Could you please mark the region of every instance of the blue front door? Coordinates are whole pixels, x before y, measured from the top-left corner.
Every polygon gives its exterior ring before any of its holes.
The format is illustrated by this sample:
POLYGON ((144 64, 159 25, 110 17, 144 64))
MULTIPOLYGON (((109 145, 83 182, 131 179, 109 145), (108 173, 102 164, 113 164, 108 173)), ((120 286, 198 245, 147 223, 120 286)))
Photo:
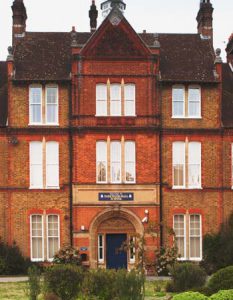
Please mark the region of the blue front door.
POLYGON ((107 234, 106 237, 106 252, 107 268, 110 269, 118 269, 127 268, 127 251, 122 250, 120 249, 124 242, 126 242, 127 238, 127 234, 107 234))

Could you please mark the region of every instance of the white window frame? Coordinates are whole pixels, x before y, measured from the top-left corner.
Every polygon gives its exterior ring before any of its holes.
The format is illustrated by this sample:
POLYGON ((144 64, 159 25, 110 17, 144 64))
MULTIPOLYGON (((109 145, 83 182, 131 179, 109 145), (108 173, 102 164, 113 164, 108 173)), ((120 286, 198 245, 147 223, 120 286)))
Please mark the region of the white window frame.
POLYGON ((46 216, 46 230, 47 246, 47 261, 53 261, 53 258, 49 258, 49 238, 54 238, 58 238, 58 249, 60 249, 60 216, 57 214, 49 214, 47 215, 46 216), (56 216, 58 219, 58 235, 57 237, 55 236, 49 236, 48 231, 49 227, 48 229, 48 224, 49 216, 56 216))
POLYGON ((172 187, 174 189, 185 189, 186 187, 185 188, 186 176, 186 162, 185 155, 186 157, 185 152, 185 142, 181 141, 176 141, 172 143, 172 176, 173 180, 172 187), (183 173, 183 185, 174 185, 175 180, 174 167, 175 163, 174 165, 174 150, 173 146, 174 144, 178 144, 178 143, 183 145, 184 149, 184 156, 183 173))
POLYGON ((97 83, 96 86, 96 116, 99 117, 103 116, 104 117, 108 116, 108 88, 107 84, 101 83, 97 83), (102 87, 101 86, 106 89, 106 100, 102 99, 98 99, 97 94, 98 87, 102 87), (106 107, 106 114, 100 114, 98 113, 98 109, 97 109, 99 101, 100 102, 107 102, 105 103, 106 107))
POLYGON ((40 262, 45 260, 44 255, 44 218, 43 214, 33 214, 31 215, 30 216, 30 258, 32 262, 40 262), (40 216, 42 221, 42 237, 39 238, 42 238, 42 258, 35 258, 31 257, 33 256, 33 249, 32 242, 33 238, 32 233, 32 217, 35 216, 40 216))
POLYGON ((59 90, 58 85, 55 84, 51 85, 53 84, 49 84, 45 86, 45 125, 51 125, 55 126, 59 125, 59 90), (50 88, 55 88, 56 90, 56 118, 57 122, 48 122, 47 116, 48 118, 47 112, 49 103, 48 105, 47 100, 47 90, 50 88))
POLYGON ((195 186, 189 185, 189 177, 188 180, 188 188, 191 189, 201 189, 202 187, 202 144, 201 142, 191 141, 188 144, 188 163, 187 161, 188 167, 188 177, 189 175, 190 169, 190 165, 191 165, 189 161, 190 157, 189 152, 189 148, 191 143, 196 143, 200 145, 200 161, 199 165, 200 171, 199 169, 200 175, 199 173, 200 177, 200 181, 199 185, 195 186))
MULTIPOLYGON (((172 88, 172 118, 176 119, 185 118, 185 86, 181 85, 173 85, 172 88), (175 115, 174 104, 176 102, 177 102, 179 101, 175 101, 174 98, 173 93, 175 89, 179 89, 183 90, 183 115, 175 115)), ((181 102, 180 100, 179 103, 180 102, 181 102)))
MULTIPOLYGON (((136 248, 134 247, 129 247, 129 262, 130 264, 134 264, 136 260, 136 248)), ((129 243, 131 246, 131 240, 132 240, 134 244, 136 240, 136 237, 134 236, 129 236, 129 243)))
POLYGON ((45 154, 45 172, 46 170, 45 187, 47 189, 59 189, 60 185, 60 171, 59 156, 60 158, 59 151, 59 142, 55 141, 47 141, 45 144, 46 149, 45 154), (56 165, 56 164, 54 164, 48 163, 47 158, 47 147, 49 143, 53 143, 56 144, 57 148, 57 164, 57 177, 58 181, 56 186, 49 186, 48 183, 48 165, 56 165))
POLYGON ((125 163, 124 161, 125 167, 124 182, 127 184, 135 184, 136 182, 136 143, 135 141, 127 140, 124 143, 124 148, 126 149, 127 142, 128 143, 133 143, 134 145, 134 150, 135 154, 132 161, 126 161, 126 154, 125 157, 125 163), (127 181, 126 176, 126 167, 127 163, 134 163, 134 181, 127 181))
POLYGON ((38 84, 33 84, 29 86, 29 125, 43 125, 43 108, 42 110, 43 106, 43 90, 42 85, 38 84), (40 107, 41 113, 41 122, 34 122, 32 119, 32 110, 31 108, 33 104, 31 104, 32 90, 33 89, 35 88, 39 88, 41 91, 41 105, 40 103, 41 109, 40 107))
POLYGON ((124 116, 130 116, 135 117, 136 115, 136 84, 132 83, 128 83, 124 84, 124 116), (125 92, 127 87, 133 87, 134 89, 134 99, 130 100, 132 99, 126 99, 126 94, 125 92), (128 102, 132 102, 133 104, 133 113, 131 114, 127 114, 126 111, 126 103, 128 102))
POLYGON ((188 109, 188 114, 187 118, 194 119, 200 119, 201 117, 201 87, 197 85, 192 85, 188 86, 188 97, 187 101, 188 109), (195 101, 199 103, 199 115, 195 116, 190 116, 190 102, 193 102, 189 100, 191 99, 189 99, 190 89, 195 89, 199 91, 199 101, 195 101))
POLYGON ((105 235, 103 234, 98 234, 98 263, 103 264, 105 260, 105 235), (100 258, 100 249, 102 249, 102 258, 100 258), (100 246, 100 236, 102 239, 102 246, 100 246))
POLYGON ((108 152, 107 147, 108 149, 107 141, 101 140, 97 141, 96 142, 96 182, 99 184, 106 184, 108 181, 108 152), (106 151, 106 162, 105 160, 106 164, 106 180, 104 181, 99 181, 98 178, 98 162, 99 164, 98 155, 98 144, 100 143, 105 143, 106 151))
POLYGON ((112 140, 110 143, 110 183, 113 184, 118 184, 122 183, 122 156, 121 158, 122 154, 122 144, 120 140, 112 140), (120 173, 119 180, 115 180, 115 182, 112 177, 112 169, 114 161, 113 162, 112 155, 112 147, 113 143, 116 143, 120 145, 120 161, 116 163, 119 163, 120 169, 120 173))
POLYGON ((114 83, 110 84, 110 116, 113 117, 121 117, 122 115, 122 87, 120 83, 114 83), (115 85, 116 86, 119 88, 120 92, 119 97, 121 98, 117 99, 115 97, 115 100, 112 96, 112 89, 115 85), (119 106, 119 114, 113 113, 113 108, 112 108, 114 103, 117 103, 119 106))
POLYGON ((44 188, 43 183, 43 172, 44 168, 43 163, 43 142, 41 141, 31 141, 29 144, 29 166, 30 182, 30 189, 42 189, 44 188), (35 187, 32 183, 32 166, 36 164, 33 164, 32 162, 32 144, 40 144, 41 148, 42 163, 41 165, 42 169, 42 173, 41 176, 42 174, 41 182, 42 180, 42 185, 36 186, 35 187))
POLYGON ((185 214, 181 214, 177 213, 179 214, 174 214, 173 217, 173 231, 175 227, 175 216, 183 216, 184 218, 184 237, 183 235, 184 241, 184 257, 179 257, 178 260, 183 261, 187 260, 187 251, 186 247, 187 249, 186 241, 187 243, 186 232, 186 216, 185 214))
MULTIPOLYGON (((201 261, 203 256, 202 249, 202 215, 197 213, 194 213, 189 215, 189 260, 194 261, 201 261), (190 243, 191 237, 191 226, 190 227, 191 220, 191 216, 193 216, 194 215, 198 215, 200 219, 199 218, 200 222, 200 236, 196 236, 199 237, 200 239, 200 257, 191 257, 190 252, 191 254, 191 241, 190 243)), ((192 236, 192 237, 196 237, 194 236, 192 236)))

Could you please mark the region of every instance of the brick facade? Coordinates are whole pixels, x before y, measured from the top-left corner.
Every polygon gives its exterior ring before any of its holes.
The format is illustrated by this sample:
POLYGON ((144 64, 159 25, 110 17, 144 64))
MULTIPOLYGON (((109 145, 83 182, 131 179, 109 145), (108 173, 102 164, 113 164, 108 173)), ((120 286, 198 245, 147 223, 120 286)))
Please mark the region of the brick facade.
MULTIPOLYGON (((86 265, 92 267, 108 267, 107 248, 107 236, 124 235, 129 239, 136 234, 143 235, 151 221, 161 226, 161 231, 155 239, 146 233, 146 256, 154 260, 154 251, 163 245, 173 244, 173 239, 166 230, 173 227, 174 216, 181 215, 187 220, 186 229, 190 230, 189 216, 200 216, 200 237, 211 232, 216 232, 233 211, 232 176, 232 163, 233 125, 229 116, 233 80, 230 67, 222 63, 218 51, 214 55, 212 44, 212 3, 201 4, 197 19, 199 34, 155 34, 149 33, 137 34, 121 13, 115 7, 96 31, 95 7, 92 3, 92 33, 76 32, 74 28, 68 33, 30 33, 26 31, 26 10, 22 1, 15 0, 13 6, 13 51, 9 51, 7 62, 0 62, 0 75, 5 74, 0 81, 0 193, 0 238, 9 243, 16 241, 25 256, 31 256, 31 215, 44 216, 44 253, 48 248, 46 216, 51 215, 59 216, 59 232, 60 246, 72 242, 84 256, 86 265), (111 169, 110 152, 110 143, 118 140, 121 144, 121 166, 123 179, 125 170, 125 142, 134 141, 136 182, 128 184, 124 181, 113 184, 109 182, 97 183, 97 164, 96 145, 97 141, 105 141, 107 146, 107 172, 110 178, 111 169), (173 188, 173 142, 183 142, 186 146, 191 142, 199 142, 201 146, 201 184, 199 188, 173 188), (59 143, 59 188, 30 189, 30 145, 32 141, 43 142, 42 151, 43 180, 45 180, 45 143, 51 141, 59 143), (46 112, 46 87, 52 85, 58 87, 58 124, 30 124, 30 87, 39 85, 42 91, 41 110, 44 121, 46 112), (197 118, 173 117, 173 89, 176 85, 184 88, 185 108, 187 114, 188 93, 189 87, 199 87, 201 115, 197 118), (110 116, 110 84, 121 84, 121 115, 110 116), (107 116, 97 116, 96 89, 97 84, 105 84, 107 89, 107 116), (128 84, 135 85, 135 115, 125 116, 124 88, 128 84), (103 235, 104 243, 103 257, 99 257, 98 235, 103 235), (101 194, 111 195, 111 201, 100 199, 101 194), (123 194, 131 195, 133 201, 122 199, 123 194), (205 28, 204 16, 208 18, 209 30, 205 28), (16 30, 21 23, 20 32, 16 30)), ((131 269, 135 263, 128 252, 126 268, 131 269)), ((231 39, 227 49, 230 63, 232 56, 231 39)), ((186 239, 187 250, 191 241, 189 232, 186 239)), ((185 158, 188 165, 187 147, 185 158)))

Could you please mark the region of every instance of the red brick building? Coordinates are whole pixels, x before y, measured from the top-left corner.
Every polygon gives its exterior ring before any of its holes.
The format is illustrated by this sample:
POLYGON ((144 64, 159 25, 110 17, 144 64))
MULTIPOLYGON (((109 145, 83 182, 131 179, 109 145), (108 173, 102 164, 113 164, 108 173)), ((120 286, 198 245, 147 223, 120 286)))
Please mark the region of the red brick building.
POLYGON ((11 244, 14 239, 25 254, 35 261, 49 261, 59 247, 70 242, 81 251, 86 265, 112 268, 125 267, 129 269, 135 266, 135 251, 117 252, 123 241, 131 241, 136 234, 142 235, 150 223, 161 224, 159 233, 155 239, 145 234, 147 256, 152 259, 156 248, 173 242, 166 228, 175 229, 177 243, 182 259, 198 261, 202 260, 202 239, 206 233, 216 231, 233 210, 232 178, 233 128, 232 114, 233 92, 233 40, 232 35, 226 48, 228 63, 222 63, 219 51, 214 52, 212 43, 213 37, 212 17, 213 7, 209 0, 201 1, 197 17, 198 34, 174 34, 136 33, 124 16, 125 2, 118 0, 106 1, 101 4, 104 20, 97 29, 98 12, 94 0, 89 11, 91 32, 76 32, 74 27, 69 33, 30 32, 26 30, 27 12, 22 0, 14 0, 12 8, 13 12, 12 45, 6 62, 0 62, 0 200, 0 237, 11 244))

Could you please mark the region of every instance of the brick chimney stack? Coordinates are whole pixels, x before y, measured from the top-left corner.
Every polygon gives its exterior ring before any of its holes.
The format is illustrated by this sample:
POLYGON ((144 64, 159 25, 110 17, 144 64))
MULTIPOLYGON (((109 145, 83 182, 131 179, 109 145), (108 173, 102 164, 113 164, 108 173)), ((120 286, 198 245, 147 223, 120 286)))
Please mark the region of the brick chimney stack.
POLYGON ((198 25, 197 24, 198 33, 201 34, 202 37, 208 39, 213 40, 213 10, 214 10, 210 1, 211 0, 201 0, 200 3, 200 8, 196 18, 198 25))
POLYGON ((13 20, 12 31, 12 42, 13 46, 16 44, 17 40, 24 37, 25 35, 26 29, 26 25, 27 15, 25 6, 23 0, 14 0, 12 7, 11 5, 13 15, 12 16, 13 20))
POLYGON ((231 64, 231 65, 233 69, 233 32, 229 38, 229 40, 226 48, 227 56, 227 62, 231 64))
POLYGON ((89 11, 90 24, 90 28, 91 32, 92 32, 96 31, 97 25, 98 10, 97 9, 95 4, 95 0, 92 0, 92 4, 89 11))

